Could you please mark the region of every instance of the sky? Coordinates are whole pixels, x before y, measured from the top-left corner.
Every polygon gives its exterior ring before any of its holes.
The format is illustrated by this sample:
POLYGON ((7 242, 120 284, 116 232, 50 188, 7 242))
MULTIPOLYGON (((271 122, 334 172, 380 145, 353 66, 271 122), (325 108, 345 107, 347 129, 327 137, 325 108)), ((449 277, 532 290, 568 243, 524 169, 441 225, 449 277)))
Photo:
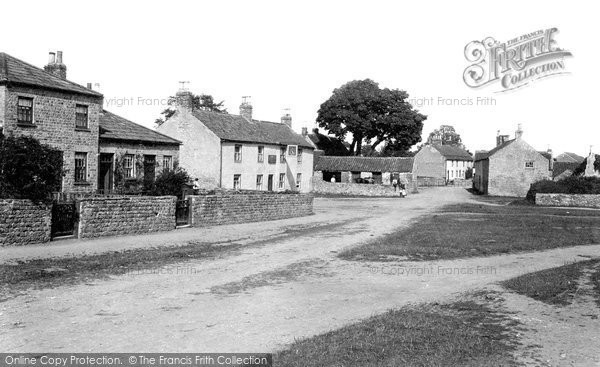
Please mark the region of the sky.
POLYGON ((2 5, 3 20, 0 24, 0 51, 40 67, 47 63, 49 51, 63 51, 69 79, 83 85, 91 81, 105 97, 105 109, 148 127, 159 117, 168 97, 175 94, 182 80, 192 92, 211 94, 217 101, 224 100, 229 113, 238 113, 242 96, 251 96, 255 119, 278 121, 285 109, 290 108, 294 129, 300 133, 302 127, 314 128, 319 105, 330 97, 333 90, 351 80, 370 78, 384 87, 407 91, 415 107, 428 117, 424 124, 423 139, 442 124, 453 125, 470 151, 493 149, 497 131, 513 136, 518 124, 522 125, 524 139, 538 150, 552 149, 556 154, 566 151, 586 155, 590 148, 600 154, 600 144, 595 139, 600 133, 595 101, 600 80, 597 66, 600 55, 594 2, 524 1, 485 2, 479 1, 232 1, 106 1, 91 3, 55 0, 26 2, 29 11, 22 11, 25 3, 13 1, 2 5), (465 46, 472 41, 493 37, 501 43, 539 29, 558 28, 554 38, 558 47, 570 51, 573 56, 564 59, 565 74, 541 79, 512 91, 502 92, 498 83, 477 89, 468 87, 463 80, 463 72, 471 63, 464 57, 465 46))

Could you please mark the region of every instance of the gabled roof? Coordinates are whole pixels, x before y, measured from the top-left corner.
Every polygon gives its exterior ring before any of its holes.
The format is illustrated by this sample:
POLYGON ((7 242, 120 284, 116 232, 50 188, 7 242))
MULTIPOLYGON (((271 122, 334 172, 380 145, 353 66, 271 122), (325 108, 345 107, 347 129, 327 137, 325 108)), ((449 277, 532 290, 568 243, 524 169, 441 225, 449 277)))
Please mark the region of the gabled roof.
POLYGON ((192 114, 221 139, 226 141, 241 142, 259 143, 279 145, 296 145, 314 150, 314 147, 300 135, 295 133, 287 124, 255 120, 248 121, 243 116, 224 113, 220 113, 201 110, 194 110, 192 114))
POLYGON ((577 162, 558 162, 558 161, 553 163, 553 168, 552 177, 554 178, 558 176, 564 172, 568 170, 572 172, 574 172, 576 168, 581 164, 577 162))
POLYGON ((100 129, 100 140, 112 140, 136 142, 142 142, 158 144, 163 144, 178 145, 182 143, 180 141, 135 123, 108 111, 104 110, 100 117, 99 125, 100 129))
POLYGON ((475 161, 483 160, 488 158, 494 154, 498 151, 506 147, 516 140, 514 139, 510 140, 508 140, 503 143, 502 144, 497 146, 493 149, 487 152, 477 152, 475 155, 475 161))
POLYGON ((319 150, 323 150, 326 156, 347 156, 351 154, 346 147, 340 139, 319 133, 318 129, 314 129, 312 134, 308 134, 309 139, 312 141, 319 150))
POLYGON ((552 158, 552 154, 550 152, 544 151, 539 151, 537 152, 546 158, 546 159, 551 160, 552 158))
POLYGON ((556 161, 559 162, 573 162, 580 163, 584 161, 586 157, 583 157, 574 153, 568 152, 564 152, 556 157, 556 161))
POLYGON ((55 76, 42 69, 29 64, 5 53, 0 53, 0 84, 16 84, 53 90, 57 90, 80 94, 88 95, 102 98, 102 94, 99 93, 67 80, 55 76))
POLYGON ((341 171, 364 172, 396 172, 401 173, 412 172, 413 164, 413 157, 364 157, 348 156, 344 157, 340 156, 319 156, 316 162, 314 171, 341 171))
POLYGON ((441 153, 446 159, 455 160, 461 160, 472 161, 473 159, 470 153, 463 149, 459 147, 448 145, 433 145, 433 147, 441 153))

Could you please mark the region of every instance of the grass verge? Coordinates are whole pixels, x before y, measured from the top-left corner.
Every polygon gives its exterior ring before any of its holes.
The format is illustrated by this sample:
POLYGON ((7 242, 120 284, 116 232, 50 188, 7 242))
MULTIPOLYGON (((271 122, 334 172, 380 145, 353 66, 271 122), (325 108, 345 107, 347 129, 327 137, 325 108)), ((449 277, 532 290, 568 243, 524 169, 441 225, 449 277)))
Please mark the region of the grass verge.
POLYGON ((144 274, 161 267, 194 259, 214 258, 226 252, 241 248, 239 244, 212 245, 201 243, 189 243, 188 245, 173 247, 162 247, 147 249, 137 249, 77 257, 39 259, 27 261, 21 261, 15 264, 0 264, 0 302, 17 295, 30 288, 37 289, 50 288, 67 284, 77 284, 96 279, 106 278, 111 275, 135 274, 144 274))
POLYGON ((402 258, 409 260, 428 260, 447 259, 541 250, 563 247, 600 243, 600 211, 550 208, 530 206, 511 205, 456 204, 444 207, 438 213, 420 219, 408 228, 401 229, 340 253, 340 257, 347 260, 387 261, 402 258))
POLYGON ((471 299, 448 304, 429 304, 410 306, 388 312, 340 329, 293 343, 289 348, 274 355, 274 366, 335 366, 354 367, 397 366, 503 366, 517 365, 513 355, 518 343, 514 328, 518 323, 484 303, 471 299))
POLYGON ((600 306, 600 259, 593 259, 526 274, 503 282, 502 285, 506 288, 544 303, 564 306, 571 304, 577 293, 580 289, 581 279, 588 272, 591 283, 592 294, 597 304, 600 306))

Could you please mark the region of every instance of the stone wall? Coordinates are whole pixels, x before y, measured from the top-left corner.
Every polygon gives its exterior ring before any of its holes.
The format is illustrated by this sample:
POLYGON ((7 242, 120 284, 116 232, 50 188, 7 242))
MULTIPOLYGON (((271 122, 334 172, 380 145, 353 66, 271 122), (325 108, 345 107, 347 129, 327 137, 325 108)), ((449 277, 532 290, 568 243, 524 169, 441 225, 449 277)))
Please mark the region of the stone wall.
POLYGON ((0 199, 0 246, 21 245, 46 242, 50 240, 51 228, 51 210, 49 206, 39 204, 35 204, 28 200, 6 199, 0 199))
POLYGON ((79 215, 78 238, 85 238, 122 235, 172 230, 175 229, 175 196, 165 196, 163 197, 131 197, 82 199, 78 204, 79 215))
POLYGON ((188 196, 191 203, 191 226, 203 226, 265 221, 304 216, 313 214, 313 196, 309 194, 292 194, 259 192, 229 193, 224 192, 211 195, 200 195, 188 196))
POLYGON ((583 207, 600 208, 600 195, 588 194, 559 194, 541 193, 537 193, 535 200, 536 205, 552 206, 575 207, 583 207))

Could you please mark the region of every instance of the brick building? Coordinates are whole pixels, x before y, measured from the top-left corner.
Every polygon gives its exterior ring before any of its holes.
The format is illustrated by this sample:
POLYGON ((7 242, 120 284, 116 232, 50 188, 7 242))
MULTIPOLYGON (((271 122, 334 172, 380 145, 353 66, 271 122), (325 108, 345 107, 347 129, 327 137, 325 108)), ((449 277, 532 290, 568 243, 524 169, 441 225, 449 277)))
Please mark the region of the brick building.
POLYGON ((473 158, 470 153, 460 147, 447 145, 431 144, 427 144, 421 148, 414 158, 414 164, 413 173, 418 177, 428 177, 444 179, 447 181, 451 181, 455 179, 466 179, 467 170, 473 166, 473 158))
MULTIPOLYGON (((177 161, 180 142, 103 110, 103 95, 93 90, 67 80, 67 68, 63 61, 62 52, 51 53, 48 64, 42 69, 4 53, 0 53, 0 124, 3 134, 19 136, 26 135, 34 137, 44 143, 62 151, 64 172, 61 192, 70 193, 93 193, 99 190, 112 189, 113 183, 112 179, 115 154, 120 152, 142 157, 142 166, 148 177, 156 172, 164 161, 177 161), (155 171, 151 171, 150 166, 154 156, 155 171), (109 166, 110 155, 113 165, 109 166)), ((135 164, 132 169, 135 174, 135 164)))
POLYGON ((177 94, 177 109, 174 115, 156 129, 183 142, 180 151, 180 163, 194 178, 198 178, 201 188, 216 188, 278 191, 293 190, 310 192, 313 170, 313 158, 314 146, 306 141, 304 137, 294 132, 291 127, 291 117, 288 113, 282 117, 281 123, 262 121, 252 119, 252 106, 247 102, 243 102, 240 107, 240 115, 227 114, 194 109, 191 92, 181 89, 177 94))
POLYGON ((508 140, 506 135, 498 135, 495 148, 489 151, 477 152, 474 159, 473 187, 481 193, 499 196, 511 196, 524 197, 532 183, 545 179, 552 179, 552 160, 551 155, 537 151, 522 139, 522 132, 520 124, 514 139, 508 140))

